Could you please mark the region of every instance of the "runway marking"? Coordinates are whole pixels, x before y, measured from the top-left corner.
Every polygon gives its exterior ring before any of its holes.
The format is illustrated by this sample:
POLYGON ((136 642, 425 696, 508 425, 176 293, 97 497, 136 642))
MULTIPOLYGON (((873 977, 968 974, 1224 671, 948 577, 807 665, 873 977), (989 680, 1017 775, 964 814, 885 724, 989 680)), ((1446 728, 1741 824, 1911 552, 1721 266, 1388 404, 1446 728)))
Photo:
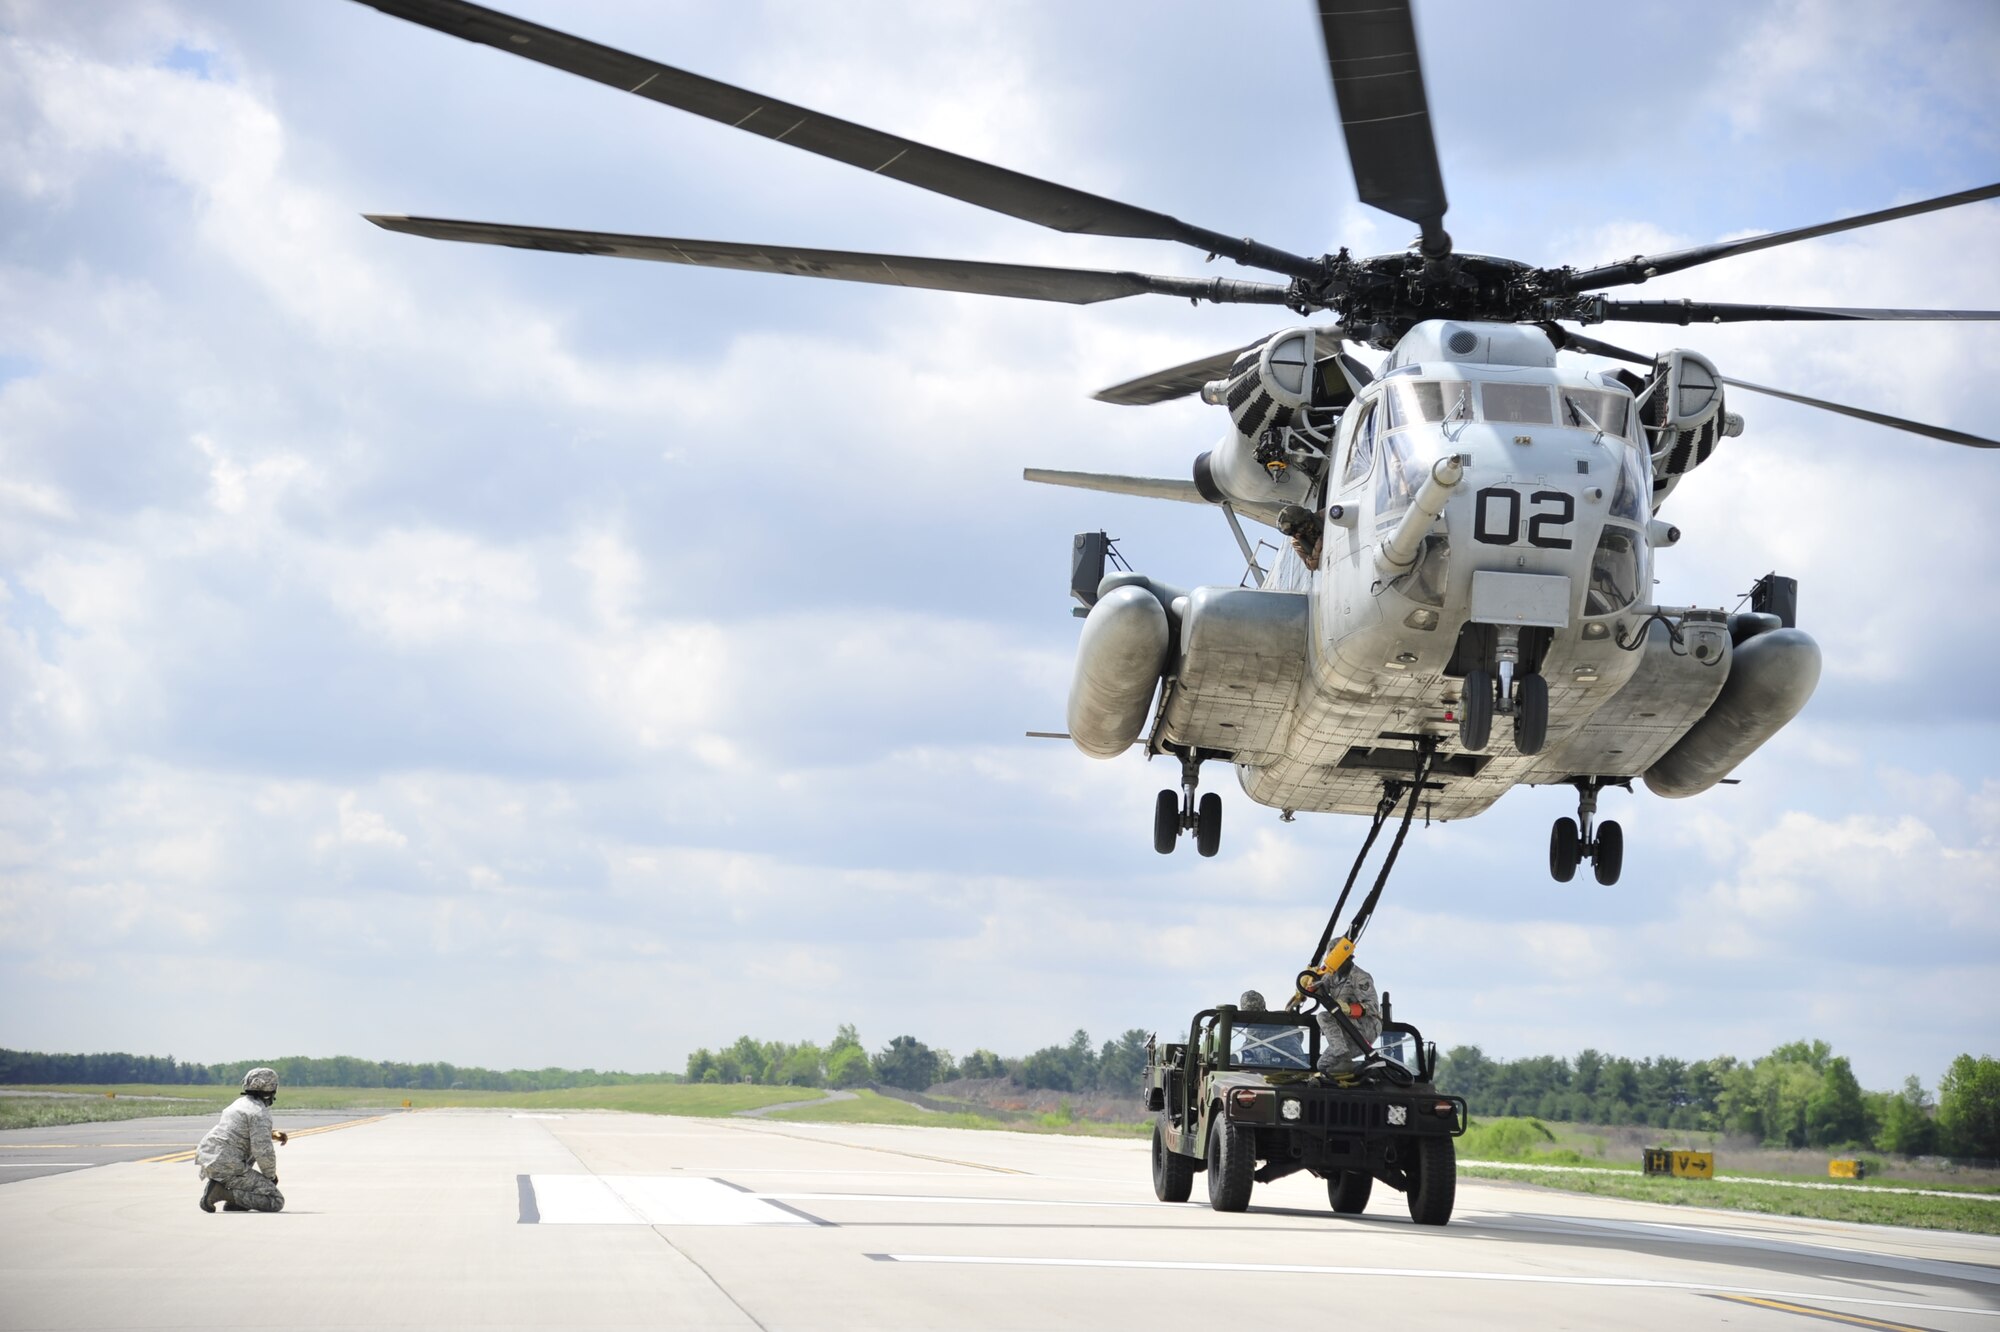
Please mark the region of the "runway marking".
POLYGON ((716 1179, 645 1176, 557 1175, 538 1174, 524 1177, 521 1219, 523 1223, 548 1224, 715 1226, 802 1226, 830 1224, 781 1203, 764 1199, 716 1179))
POLYGON ((137 1163, 149 1164, 154 1163, 183 1163, 192 1161, 196 1154, 196 1149, 186 1149, 174 1153, 146 1158, 137 1163))
POLYGON ((37 1168, 87 1167, 93 1163, 83 1162, 66 1162, 30 1161, 28 1162, 0 1162, 0 1169, 11 1168, 37 1168))
POLYGON ((1804 1300, 2000 1318, 2000 1309, 1944 1305, 1809 1292, 1782 1291, 1713 1283, 1627 1278, 1377 1267, 1185 1261, 869 1253, 863 1256, 881 1262, 990 1266, 1019 1266, 1265 1274, 1287 1274, 1408 1279, 1443 1279, 1518 1284, 1640 1289, 1679 1290, 1702 1294, 1733 1294, 1781 1300, 1804 1300))
POLYGON ((780 1192, 759 1192, 753 1195, 761 1199, 842 1202, 874 1202, 992 1206, 1091 1208, 1139 1208, 1189 1210, 1190 1204, 1137 1201, 1090 1201, 1086 1200, 974 1197, 943 1195, 925 1195, 784 1191, 780 1192))
POLYGON ((1879 1320, 1860 1315, 1848 1314, 1775 1300, 1744 1295, 1714 1294, 1711 1298, 1802 1315, 1845 1325, 1894 1332, 1928 1332, 1928 1330, 1904 1323, 1879 1320))

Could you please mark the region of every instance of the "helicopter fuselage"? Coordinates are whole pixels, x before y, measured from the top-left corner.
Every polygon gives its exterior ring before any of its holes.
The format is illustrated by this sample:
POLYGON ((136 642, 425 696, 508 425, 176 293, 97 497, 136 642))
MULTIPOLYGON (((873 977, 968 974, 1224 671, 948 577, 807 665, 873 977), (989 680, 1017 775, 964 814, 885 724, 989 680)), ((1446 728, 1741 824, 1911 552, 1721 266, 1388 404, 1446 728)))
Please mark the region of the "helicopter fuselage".
POLYGON ((1236 427, 1196 470, 1204 494, 1289 532, 1292 544, 1255 587, 1170 589, 1134 573, 1110 576, 1086 623, 1070 710, 1071 735, 1085 751, 1105 758, 1137 743, 1194 771, 1205 761, 1230 761, 1250 798, 1281 810, 1366 813, 1431 750, 1426 809, 1439 820, 1475 815, 1515 785, 1567 782, 1589 788, 1646 777, 1661 794, 1687 795, 1713 784, 1802 707, 1818 676, 1818 651, 1804 634, 1769 617, 1654 604, 1653 557, 1680 536, 1654 506, 1737 420, 1723 418, 1711 366, 1664 361, 1654 379, 1557 369, 1553 346, 1537 328, 1430 321, 1406 334, 1377 378, 1356 365, 1334 414, 1262 409, 1244 386, 1261 373, 1282 399, 1302 360, 1281 334, 1212 387, 1211 400, 1231 405, 1236 427), (1720 710, 1739 644, 1764 637, 1746 678, 1756 702, 1720 710), (1662 762, 1702 725, 1721 733, 1662 769, 1662 762), (1656 395, 1682 395, 1675 404, 1646 406, 1656 395))

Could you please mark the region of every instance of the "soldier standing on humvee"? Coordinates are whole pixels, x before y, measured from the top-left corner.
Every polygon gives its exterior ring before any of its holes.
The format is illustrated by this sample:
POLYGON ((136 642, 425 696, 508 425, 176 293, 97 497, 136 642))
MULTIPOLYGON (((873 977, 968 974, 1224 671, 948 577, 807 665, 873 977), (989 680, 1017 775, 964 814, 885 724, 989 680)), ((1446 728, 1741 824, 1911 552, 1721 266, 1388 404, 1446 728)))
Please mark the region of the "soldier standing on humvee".
POLYGON ((1381 1006, 1372 975, 1357 965, 1350 957, 1339 969, 1321 979, 1316 991, 1323 1007, 1316 1017, 1321 1030, 1321 1055, 1318 1067, 1323 1074, 1338 1075, 1352 1070, 1354 1060, 1370 1051, 1380 1036, 1382 1024, 1381 1006), (1345 1016, 1367 1045, 1358 1047, 1346 1028, 1335 1015, 1336 1011, 1345 1016))
POLYGON ((226 1108, 219 1121, 200 1141, 195 1157, 205 1184, 197 1205, 205 1212, 213 1212, 218 1201, 228 1210, 279 1212, 285 1201, 278 1188, 274 1143, 286 1140, 273 1132, 270 1109, 278 1090, 278 1075, 270 1068, 255 1068, 244 1076, 241 1095, 226 1108))

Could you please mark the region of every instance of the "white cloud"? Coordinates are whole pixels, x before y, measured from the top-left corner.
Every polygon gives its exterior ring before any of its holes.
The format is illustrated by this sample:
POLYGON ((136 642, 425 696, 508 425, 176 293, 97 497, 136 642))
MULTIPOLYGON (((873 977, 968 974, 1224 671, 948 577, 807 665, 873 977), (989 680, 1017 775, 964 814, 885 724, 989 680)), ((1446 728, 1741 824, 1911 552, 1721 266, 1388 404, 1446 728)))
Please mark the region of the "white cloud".
MULTIPOLYGON (((738 1034, 824 1038, 835 1022, 1006 1051, 1178 1017, 1251 984, 1281 988, 1317 932, 1362 828, 1357 821, 1278 822, 1210 770, 1229 807, 1223 857, 1158 859, 1146 843, 1150 801, 1174 771, 1018 738, 1059 718, 1074 631, 1062 599, 1069 532, 1105 523, 1163 577, 1234 581, 1234 548, 1210 514, 1022 487, 1024 463, 1180 475, 1220 424, 1196 403, 1127 413, 1084 400, 1100 385, 1250 339, 1292 316, 1160 302, 1073 309, 436 245, 367 228, 364 207, 633 227, 1166 272, 1211 271, 1165 246, 1036 230, 564 81, 350 6, 231 13, 14 4, 0 49, 0 206, 23 221, 0 281, 0 851, 0 1041, 223 1058, 274 1047, 464 1061, 676 1066, 689 1048, 738 1034), (285 989, 353 995, 338 1011, 268 1015, 231 999, 285 989), (215 52, 211 78, 162 65, 175 43, 215 52), (357 69, 379 78, 366 107, 350 99, 357 69)), ((1689 540, 1662 564, 1676 594, 1715 603, 1772 566, 1804 578, 1808 623, 1829 651, 1823 697, 1725 792, 1686 805, 1615 796, 1634 845, 1621 889, 1549 885, 1536 861, 1557 793, 1521 793, 1475 823, 1417 833, 1366 947, 1381 979, 1434 1035, 1504 1050, 1758 1048, 1816 1023, 1866 1061, 1919 1038, 1827 977, 1934 999, 1922 1073, 1992 1029, 1990 884, 1999 789, 1976 776, 1985 701, 1963 699, 1962 663, 1992 657, 1985 459, 1735 397, 1752 428, 1674 497, 1689 540), (1689 1024, 1687 991, 1726 1011, 1689 1024)), ((979 14, 888 4, 866 25, 806 4, 757 41, 691 13, 586 12, 646 50, 898 131, 1286 245, 1393 249, 1407 230, 1347 198, 1311 39, 1281 52, 1298 76, 1236 90, 1182 37, 1199 15, 979 14), (1125 26, 1130 60, 1090 57, 1045 35, 1125 26)), ((1808 43, 1783 81, 1762 84, 1677 198, 1659 199, 1658 155, 1604 142, 1623 125, 1708 125, 1612 88, 1590 127, 1542 136, 1525 160, 1466 115, 1496 95, 1483 65, 1434 82, 1461 237, 1584 262, 1813 219, 1818 197, 1740 202, 1723 187, 1807 134, 1791 120, 1863 115, 1819 98, 1859 56, 1808 43)), ((1714 351, 1727 373, 1977 429, 1995 413, 1986 331, 1785 327, 1656 331, 1714 351)), ((1859 304, 1994 304, 1991 206, 1746 258, 1629 294, 1859 304)), ((1991 118, 1910 59, 1833 213, 1928 192, 1896 149, 1928 116, 1991 118)), ((1438 40, 1486 41, 1470 18, 1438 40)))

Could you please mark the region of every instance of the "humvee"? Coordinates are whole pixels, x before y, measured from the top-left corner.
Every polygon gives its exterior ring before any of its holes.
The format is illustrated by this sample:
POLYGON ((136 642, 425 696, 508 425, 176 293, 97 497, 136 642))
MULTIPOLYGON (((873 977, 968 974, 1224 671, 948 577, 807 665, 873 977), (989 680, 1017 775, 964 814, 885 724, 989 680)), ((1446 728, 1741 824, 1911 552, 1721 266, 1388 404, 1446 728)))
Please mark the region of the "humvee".
POLYGON ((1344 1214, 1362 1213, 1377 1179, 1406 1194, 1411 1217, 1419 1224, 1444 1225, 1452 1214, 1456 1177, 1454 1139, 1465 1131, 1467 1115, 1464 1099, 1438 1093, 1432 1084, 1437 1054, 1413 1026, 1386 1020, 1373 1050, 1335 1078, 1317 1071, 1321 1037, 1315 1018, 1287 1011, 1253 1012, 1222 1004, 1195 1015, 1185 1043, 1149 1043, 1144 1088, 1146 1106, 1157 1115, 1151 1140, 1155 1195, 1164 1202, 1187 1201, 1195 1173, 1206 1173, 1210 1204, 1217 1211, 1243 1211, 1255 1185, 1304 1170, 1325 1180, 1332 1210, 1344 1214))

